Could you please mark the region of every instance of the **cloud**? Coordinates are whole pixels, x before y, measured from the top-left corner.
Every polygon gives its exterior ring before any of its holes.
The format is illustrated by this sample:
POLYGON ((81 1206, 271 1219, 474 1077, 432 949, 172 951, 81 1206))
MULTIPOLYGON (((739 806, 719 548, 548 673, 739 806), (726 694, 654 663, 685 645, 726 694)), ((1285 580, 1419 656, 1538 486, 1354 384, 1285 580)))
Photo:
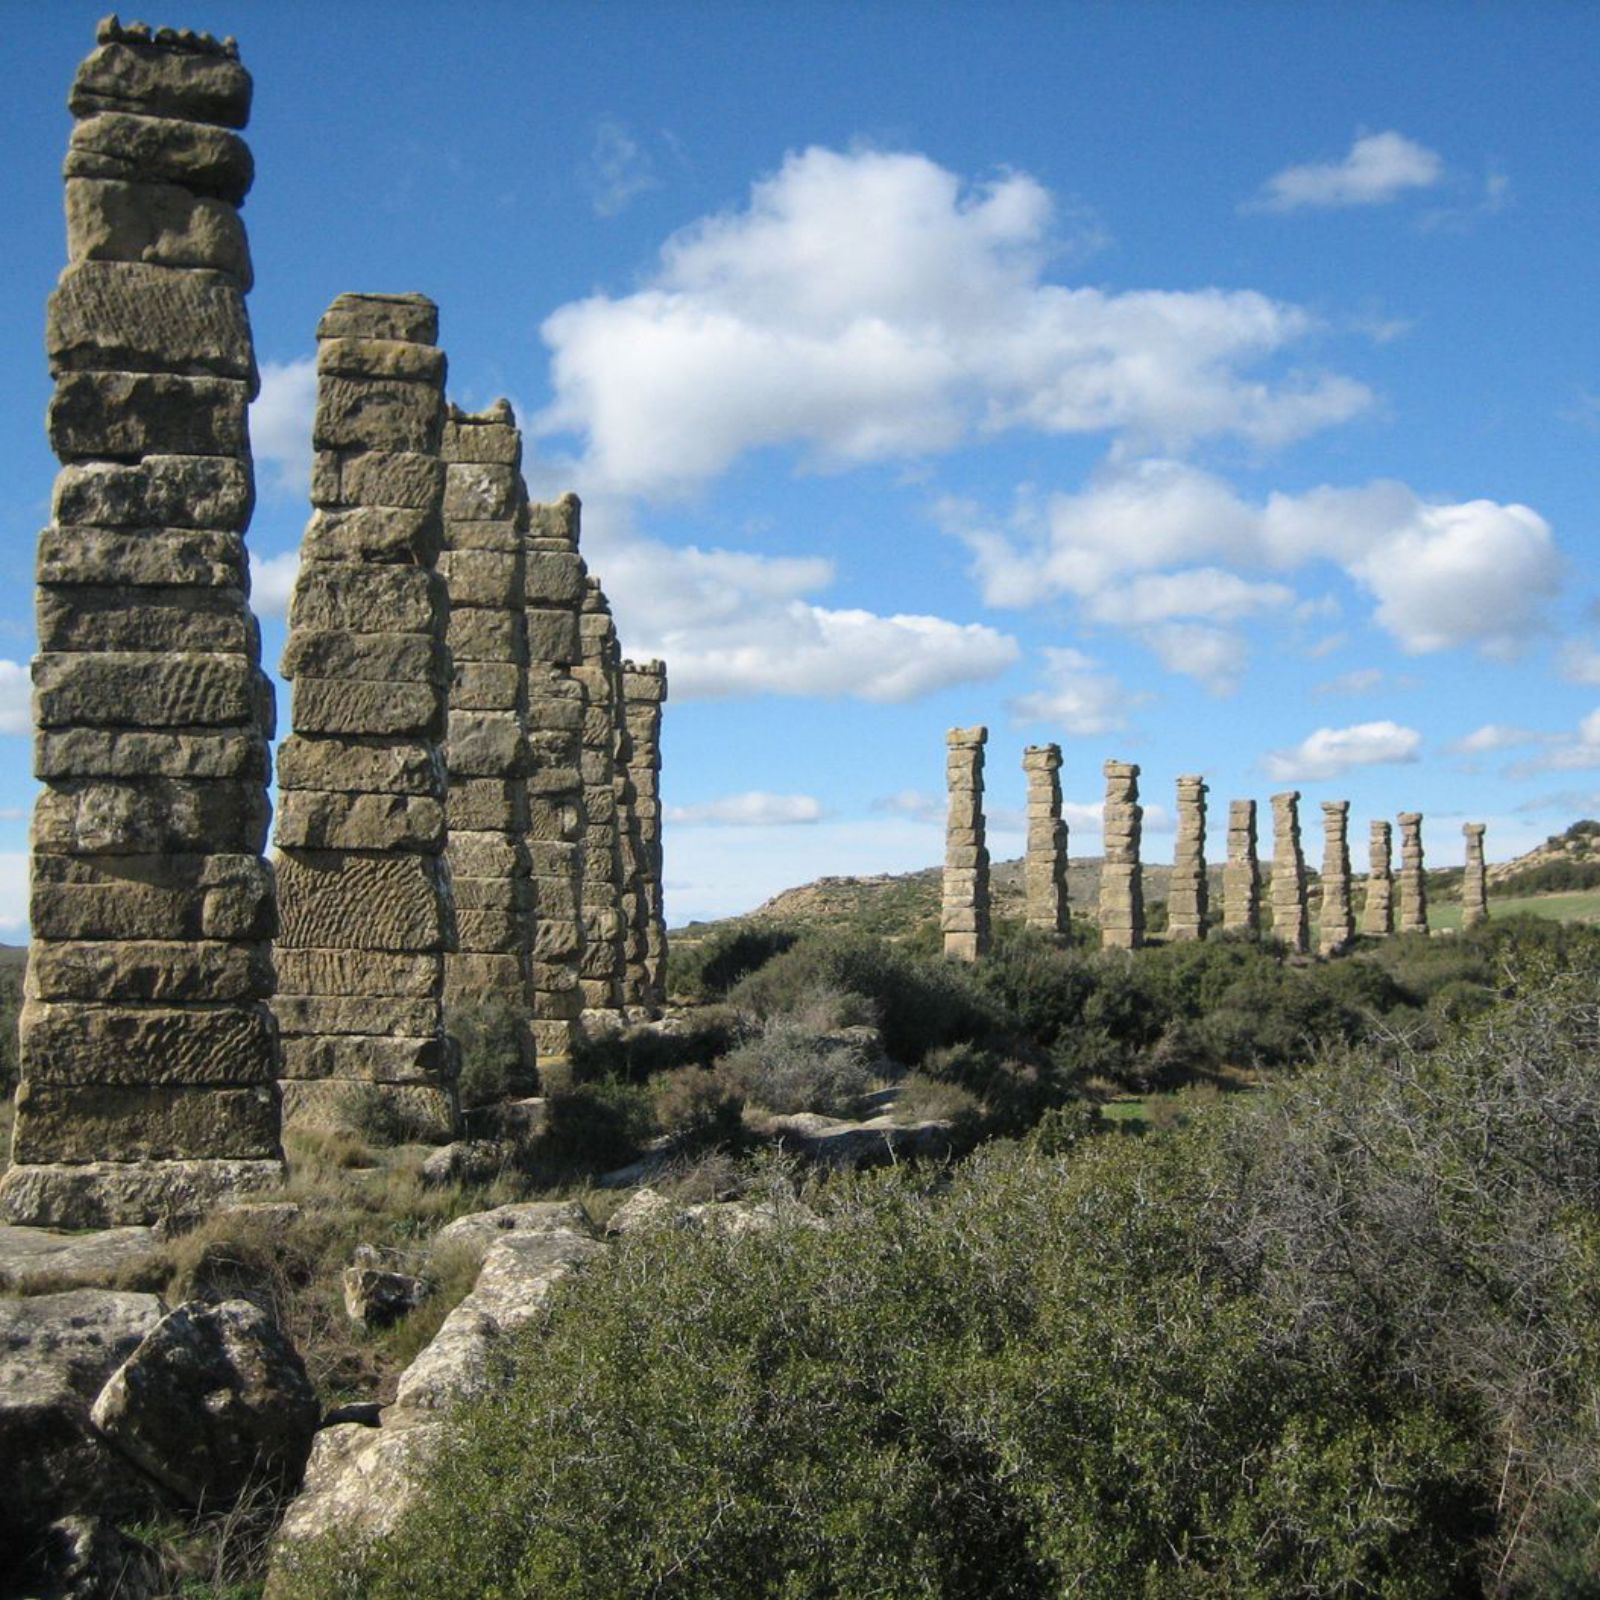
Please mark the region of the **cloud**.
POLYGON ((1008 701, 1008 709, 1016 723, 1045 723, 1066 733, 1088 735, 1120 730, 1127 726, 1127 710, 1152 698, 1146 693, 1129 692, 1115 675, 1095 670, 1098 664, 1078 650, 1066 647, 1045 647, 1040 689, 1008 701))
POLYGON ((812 796, 800 794, 780 794, 756 790, 726 796, 690 805, 666 807, 665 820, 681 826, 715 825, 734 826, 784 826, 815 823, 821 819, 823 811, 820 801, 812 796))
POLYGON ((1387 674, 1377 666, 1352 670, 1316 685, 1311 692, 1318 697, 1353 695, 1359 695, 1372 692, 1383 685, 1387 674))
POLYGON ((659 187, 651 159, 620 121, 604 119, 596 125, 594 144, 583 171, 595 213, 608 218, 618 214, 639 195, 659 187))
POLYGON ((1062 596, 1076 597, 1088 612, 1113 616, 1132 607, 1104 593, 1155 572, 1180 579, 1202 597, 1208 592, 1264 609, 1281 601, 1275 584, 1220 586, 1216 564, 1283 574, 1325 561, 1336 564, 1375 600, 1374 619, 1410 654, 1473 644, 1492 657, 1507 657, 1543 626, 1544 603, 1556 590, 1562 565, 1547 522, 1527 506, 1480 500, 1451 504, 1425 501, 1403 483, 1380 480, 1358 488, 1317 487, 1300 494, 1272 493, 1260 504, 1247 501, 1223 480, 1180 461, 1109 462, 1080 492, 1052 495, 1040 509, 1026 502, 1007 530, 985 525, 963 503, 942 502, 935 515, 973 550, 973 573, 991 606, 1021 608, 1062 596))
POLYGON ((1480 198, 1460 205, 1435 208, 1425 213, 1419 220, 1419 227, 1423 232, 1467 233, 1486 218, 1497 215, 1511 203, 1512 197, 1510 179, 1506 174, 1490 169, 1486 174, 1480 198))
POLYGON ((1562 677, 1568 681, 1587 686, 1600 686, 1600 650, 1590 643, 1576 640, 1569 642, 1563 647, 1560 658, 1560 670, 1562 677))
POLYGON ((1138 636, 1170 672, 1194 677, 1215 695, 1225 696, 1236 691, 1247 664, 1247 649, 1244 639, 1234 631, 1202 623, 1171 622, 1141 630, 1138 636))
POLYGON ((0 734, 25 735, 32 732, 31 691, 31 673, 26 664, 0 658, 0 734))
POLYGON ((298 572, 300 553, 297 548, 269 557, 262 557, 252 552, 250 558, 251 604, 257 615, 264 617, 283 617, 287 614, 298 572))
POLYGON ((1542 754, 1507 768, 1508 776, 1521 777, 1547 771, 1585 770, 1600 767, 1600 708, 1582 718, 1575 733, 1540 736, 1551 747, 1542 754))
POLYGON ((870 803, 870 809, 875 812, 927 822, 942 822, 946 812, 946 799, 908 787, 891 795, 875 798, 870 803))
POLYGON ((316 357, 309 356, 285 362, 266 361, 262 364, 260 392, 250 408, 251 446, 263 488, 304 497, 309 491, 312 461, 312 426, 317 394, 316 357))
POLYGON ((1083 597, 1085 614, 1093 621, 1116 625, 1148 624, 1175 618, 1203 618, 1218 622, 1232 622, 1261 611, 1286 608, 1295 600, 1294 590, 1278 583, 1253 583, 1212 566, 1183 571, 1147 574, 1083 597))
POLYGON ((1263 768, 1273 781, 1319 781, 1339 777, 1353 767, 1386 764, 1403 764, 1417 761, 1422 736, 1416 731, 1387 720, 1355 725, 1341 729, 1321 728, 1291 749, 1270 752, 1262 759, 1263 768))
POLYGON ((1548 742, 1557 736, 1520 727, 1494 723, 1484 725, 1450 744, 1447 748, 1454 753, 1470 755, 1487 754, 1528 745, 1548 742))
POLYGON ((1107 291, 1048 282, 1044 272, 1060 239, 1054 198, 1031 176, 1013 171, 971 184, 922 155, 809 148, 754 185, 746 207, 706 217, 667 239, 653 273, 633 294, 599 294, 561 306, 543 322, 555 399, 534 423, 539 434, 576 434, 583 442, 587 484, 650 494, 690 491, 723 472, 745 451, 794 446, 824 470, 945 451, 971 438, 1024 427, 1050 434, 1109 432, 1173 449, 1219 434, 1272 446, 1346 420, 1371 404, 1370 391, 1350 377, 1282 369, 1278 359, 1320 330, 1309 312, 1249 290, 1107 291))
POLYGON ((1243 209, 1283 213, 1308 208, 1339 208, 1389 203, 1408 191, 1437 185, 1444 176, 1444 163, 1438 154, 1394 131, 1358 136, 1342 160, 1287 167, 1267 180, 1260 195, 1243 209))

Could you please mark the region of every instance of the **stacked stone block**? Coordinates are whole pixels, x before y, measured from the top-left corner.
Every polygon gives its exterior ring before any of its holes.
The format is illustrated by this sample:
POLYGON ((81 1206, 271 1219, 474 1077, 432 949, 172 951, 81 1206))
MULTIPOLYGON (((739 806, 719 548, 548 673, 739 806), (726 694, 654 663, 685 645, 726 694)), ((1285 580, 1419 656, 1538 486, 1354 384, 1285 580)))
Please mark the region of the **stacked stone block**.
POLYGON ((644 663, 623 662, 623 697, 627 786, 631 790, 626 835, 623 845, 625 874, 622 906, 625 924, 625 1003, 657 1015, 665 1004, 667 946, 663 894, 662 814, 660 796, 661 728, 668 687, 665 663, 655 659, 644 663))
POLYGON ((11 1168, 0 1182, 0 1207, 12 1222, 76 1227, 150 1223, 280 1179, 277 1037, 268 1007, 275 910, 272 877, 263 860, 272 702, 250 609, 244 536, 254 499, 246 414, 258 380, 244 298, 252 273, 238 208, 252 180, 251 154, 238 133, 248 119, 252 84, 231 42, 119 26, 104 22, 70 92, 75 121, 65 166, 69 262, 50 301, 46 342, 55 386, 47 427, 59 461, 50 525, 38 539, 35 775, 44 784, 33 814, 30 945, 11 1168))
POLYGON ((1059 773, 1063 761, 1059 745, 1027 746, 1022 761, 1027 778, 1027 829, 1024 873, 1027 927, 1052 936, 1066 935, 1069 926, 1068 868, 1069 854, 1068 828, 1062 816, 1062 797, 1059 773))
POLYGON ((1481 924, 1488 919, 1486 863, 1484 849, 1485 824, 1467 823, 1462 826, 1466 844, 1465 865, 1462 889, 1462 927, 1469 928, 1481 924))
POLYGON ((1363 917, 1363 933, 1385 938, 1394 931, 1392 855, 1392 826, 1386 821, 1378 820, 1370 823, 1369 846, 1369 871, 1363 917))
MULTIPOLYGON (((530 966, 534 936, 529 844, 525 566, 528 508, 521 470, 522 441, 511 407, 503 400, 479 415, 449 408, 444 428, 444 548, 437 564, 448 594, 448 640, 452 665, 446 749, 448 772, 447 853, 456 904, 457 946, 445 959, 446 1017, 488 1004, 504 1008, 515 1018, 507 1083, 530 1094, 536 1082, 530 966)), ((505 1039, 502 1029, 490 1029, 487 1036, 505 1039)))
POLYGON ((1319 925, 1319 953, 1325 956, 1339 953, 1348 948, 1354 939, 1355 927, 1350 894, 1351 881, 1347 829, 1349 805, 1347 801, 1322 802, 1324 825, 1324 851, 1321 884, 1321 903, 1319 925))
POLYGON ((1177 781, 1177 825, 1173 871, 1170 881, 1168 907, 1168 935, 1173 941, 1190 942, 1205 939, 1209 906, 1205 847, 1207 786, 1200 775, 1180 776, 1177 781))
POLYGON ((292 688, 292 728, 279 757, 280 798, 276 826, 281 921, 277 1015, 284 1036, 284 1119, 331 1127, 366 1118, 369 1104, 417 1136, 447 1138, 456 1124, 456 1059, 441 1016, 445 953, 454 943, 454 912, 444 860, 446 776, 443 748, 451 677, 445 588, 435 568, 442 542, 444 357, 436 345, 437 309, 422 296, 343 295, 319 323, 311 519, 304 536, 282 669, 292 688))
POLYGON ((1225 929, 1239 930, 1253 937, 1260 932, 1260 881, 1257 840, 1256 802, 1251 799, 1230 802, 1226 866, 1223 877, 1223 925, 1225 929))
POLYGON ((617 782, 622 706, 622 664, 615 626, 598 578, 586 577, 580 622, 581 663, 574 671, 586 694, 580 765, 585 809, 581 902, 582 949, 580 983, 586 1013, 617 1011, 623 1006, 625 943, 621 909, 622 852, 618 825, 617 782))
POLYGON ((583 853, 586 828, 582 758, 586 702, 583 687, 574 670, 581 662, 580 625, 586 570, 578 550, 581 508, 578 497, 570 494, 555 502, 530 507, 525 566, 525 610, 528 652, 527 686, 529 853, 536 930, 530 972, 533 988, 533 1027, 540 1063, 553 1064, 568 1060, 584 1005, 581 986, 583 853))
POLYGON ((1399 877, 1398 916, 1399 932, 1429 932, 1429 923, 1424 870, 1424 855, 1421 829, 1422 813, 1408 812, 1399 814, 1401 833, 1401 861, 1399 877))
POLYGON ((1305 953, 1309 950, 1309 926, 1307 906, 1307 886, 1298 815, 1299 791, 1285 791, 1272 797, 1274 825, 1274 847, 1272 877, 1273 932, 1292 952, 1305 953))
POLYGON ((1138 802, 1138 777, 1141 770, 1137 764, 1108 760, 1102 766, 1106 784, 1103 813, 1104 854, 1100 890, 1100 923, 1102 946, 1109 948, 1140 948, 1144 942, 1145 927, 1140 852, 1143 810, 1138 802))
POLYGON ((947 734, 947 839, 942 885, 941 929, 945 956, 969 962, 978 960, 988 951, 990 936, 990 888, 983 805, 985 726, 950 729, 947 734))

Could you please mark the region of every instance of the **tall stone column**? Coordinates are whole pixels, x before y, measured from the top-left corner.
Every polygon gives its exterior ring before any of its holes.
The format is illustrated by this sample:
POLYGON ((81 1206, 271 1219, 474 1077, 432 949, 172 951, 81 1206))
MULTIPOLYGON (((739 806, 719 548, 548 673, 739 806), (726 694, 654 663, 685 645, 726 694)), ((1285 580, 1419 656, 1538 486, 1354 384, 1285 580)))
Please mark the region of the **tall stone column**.
POLYGON ((1322 802, 1324 825, 1324 851, 1321 884, 1322 893, 1319 926, 1319 953, 1325 956, 1343 952, 1354 941, 1355 927, 1350 895, 1350 865, 1347 832, 1349 801, 1322 802))
POLYGON ((1421 829, 1423 818, 1420 812, 1399 813, 1401 833, 1401 859, 1398 901, 1398 926, 1400 932, 1429 932, 1429 923, 1424 870, 1424 855, 1421 829))
POLYGON ((273 705, 250 609, 244 537, 254 498, 246 413, 258 380, 244 298, 252 273, 239 207, 252 180, 252 156, 237 132, 248 120, 252 85, 231 41, 121 27, 108 19, 76 75, 69 103, 75 119, 65 166, 69 262, 48 305, 49 439, 60 461, 50 524, 38 538, 34 773, 44 786, 34 809, 30 866, 32 933, 20 1030, 20 1077, 10 1169, 0 1181, 0 1210, 11 1222, 77 1228, 156 1222, 280 1180, 278 1038, 265 1000, 272 990, 273 878, 262 857, 269 814, 266 786, 273 705))
POLYGON ((313 512, 303 540, 282 670, 292 687, 292 731, 279 752, 280 796, 275 828, 281 912, 277 1014, 284 1037, 284 1120, 339 1128, 384 1115, 414 1137, 446 1138, 456 1127, 456 1055, 441 1015, 445 953, 454 943, 454 910, 444 861, 447 703, 451 677, 445 588, 435 569, 442 542, 444 355, 436 346, 437 308, 419 295, 341 295, 318 325, 318 397, 314 423, 313 512))
POLYGON ((448 769, 447 853, 457 910, 457 946, 445 960, 446 1023, 457 1008, 502 1007, 515 1019, 507 1048, 516 1058, 505 1063, 508 1082, 530 1094, 537 1082, 530 966, 534 931, 529 849, 525 563, 528 511, 521 471, 522 440, 510 404, 502 401, 475 416, 450 406, 444 428, 444 549, 437 563, 448 593, 448 640, 452 662, 446 753, 448 769))
POLYGON ((615 626, 599 579, 587 576, 580 623, 581 663, 574 671, 585 691, 586 704, 580 761, 586 820, 583 850, 581 916, 583 943, 580 978, 586 1012, 619 1011, 623 1005, 624 937, 621 913, 621 850, 618 823, 616 780, 619 746, 618 721, 621 699, 621 658, 615 626))
POLYGON ((983 802, 984 747, 987 739, 987 727, 954 728, 947 732, 947 788, 948 800, 946 855, 943 873, 941 923, 945 956, 974 962, 987 953, 990 939, 989 855, 986 848, 983 802))
POLYGON ((1472 928, 1488 919, 1486 864, 1484 850, 1485 825, 1480 823, 1468 823, 1463 825, 1466 847, 1465 865, 1462 888, 1462 928, 1472 928))
POLYGON ((531 506, 526 555, 525 599, 528 648, 529 851, 535 913, 532 966, 534 1032, 541 1065, 567 1061, 584 1005, 580 981, 583 842, 586 824, 581 761, 585 711, 584 690, 574 671, 581 659, 579 619, 587 570, 578 551, 581 505, 571 493, 556 502, 531 506))
POLYGON ((1369 872, 1363 916, 1363 932, 1369 936, 1386 937, 1394 932, 1393 899, 1392 849, 1391 824, 1378 819, 1370 824, 1369 845, 1369 872))
POLYGON ((1260 880, 1257 844, 1256 802, 1252 800, 1237 800, 1230 803, 1227 860, 1224 870, 1224 900, 1223 925, 1225 929, 1241 931, 1254 938, 1260 933, 1260 880))
POLYGON ((1309 928, 1307 908, 1306 879, 1298 815, 1299 791, 1285 791, 1272 797, 1274 824, 1274 849, 1272 875, 1273 933, 1292 951, 1303 954, 1309 950, 1309 928))
POLYGON ((1207 785, 1200 775, 1178 777, 1175 855, 1168 900, 1168 937, 1174 941, 1196 941, 1205 939, 1208 908, 1208 889, 1205 847, 1207 785))
POLYGON ((1026 747, 1022 761, 1027 780, 1027 829, 1024 873, 1027 927, 1055 937, 1067 934, 1069 927, 1068 868, 1068 828, 1062 817, 1062 795, 1059 775, 1063 757, 1058 744, 1026 747))
POLYGON ((632 794, 628 840, 633 870, 628 892, 632 896, 627 951, 628 993, 630 1002, 657 1014, 665 1004, 667 945, 663 890, 662 812, 659 788, 663 712, 668 690, 666 665, 658 659, 643 663, 623 662, 623 701, 627 736, 628 773, 632 794))
POLYGON ((1145 926, 1140 853, 1143 808, 1138 804, 1138 764, 1107 760, 1102 767, 1106 783, 1103 813, 1103 859, 1100 889, 1100 928, 1103 948, 1139 948, 1144 944, 1145 926))

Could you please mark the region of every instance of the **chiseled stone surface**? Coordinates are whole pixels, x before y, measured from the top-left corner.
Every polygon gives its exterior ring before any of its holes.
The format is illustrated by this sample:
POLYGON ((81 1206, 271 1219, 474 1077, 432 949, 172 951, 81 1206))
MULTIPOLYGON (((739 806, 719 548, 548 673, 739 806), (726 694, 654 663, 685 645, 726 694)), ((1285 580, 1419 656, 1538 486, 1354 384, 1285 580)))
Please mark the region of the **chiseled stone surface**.
POLYGON ((1467 929, 1478 925, 1488 919, 1487 880, 1484 840, 1486 825, 1481 823, 1467 823, 1462 826, 1465 839, 1465 865, 1462 889, 1462 926, 1467 929))
POLYGON ((1256 801, 1247 799, 1230 802, 1226 861, 1223 877, 1223 927, 1227 930, 1236 930, 1253 937, 1260 933, 1260 878, 1258 852, 1256 801))
POLYGON ((1139 765, 1108 759, 1103 766, 1106 787, 1103 811, 1104 857, 1101 876, 1099 921, 1103 948, 1141 948, 1146 936, 1140 854, 1143 814, 1138 795, 1139 765))
POLYGON ((1203 940, 1206 936, 1209 901, 1205 847, 1207 786, 1202 776, 1188 775, 1177 778, 1177 806, 1173 872, 1170 880, 1168 902, 1168 938, 1178 942, 1203 940))
POLYGON ((280 904, 278 1023, 283 1036, 282 1092, 284 1121, 338 1127, 380 1104, 414 1136, 448 1138, 455 1130, 457 1057, 443 1018, 445 960, 456 939, 455 908, 445 862, 447 775, 444 747, 452 670, 447 634, 447 575, 436 572, 447 470, 437 460, 446 429, 443 354, 436 348, 437 312, 417 295, 343 295, 320 321, 313 507, 292 603, 282 671, 292 685, 292 727, 279 756, 280 799, 275 823, 280 904), (425 463, 396 474, 361 469, 374 458, 425 463))
POLYGON ((1351 874, 1347 832, 1349 801, 1322 801, 1324 824, 1324 853, 1322 866, 1318 950, 1324 956, 1340 953, 1349 947, 1354 938, 1355 926, 1350 893, 1351 874))
POLYGON ((1305 954, 1310 947, 1306 873, 1302 849, 1298 809, 1299 791, 1286 791, 1272 796, 1274 839, 1271 885, 1274 935, 1293 952, 1305 954))
POLYGON ((1069 841, 1067 824, 1063 821, 1060 776, 1062 757, 1059 744, 1026 747, 1022 761, 1027 780, 1027 831, 1024 869, 1026 920, 1031 930, 1062 937, 1069 931, 1068 863, 1069 841))
POLYGON ((1362 927, 1365 935, 1383 937, 1394 933, 1394 917, 1391 824, 1384 820, 1375 820, 1370 824, 1369 845, 1369 869, 1362 927))
POLYGON ((254 501, 246 412, 258 382, 244 298, 252 273, 238 207, 252 179, 250 152, 237 132, 248 119, 252 84, 233 47, 200 35, 122 27, 108 20, 72 86, 74 126, 66 168, 69 260, 48 306, 46 344, 56 384, 47 429, 62 466, 37 558, 40 653, 34 662, 35 773, 44 785, 34 812, 29 1000, 20 1023, 21 1079, 10 1169, 0 1181, 0 1213, 17 1223, 78 1228, 149 1224, 280 1177, 277 1036, 264 1003, 273 987, 274 880, 262 859, 273 704, 246 595, 244 536, 254 501))
POLYGON ((668 687, 666 665, 657 659, 641 663, 622 661, 623 711, 624 808, 619 829, 622 876, 621 908, 624 926, 624 1004, 658 1017, 665 1003, 666 930, 663 900, 662 810, 660 800, 661 732, 668 687))
POLYGON ((1398 928, 1400 932, 1429 933, 1429 926, 1422 833, 1423 815, 1417 812, 1405 812, 1398 815, 1401 833, 1401 857, 1398 888, 1398 928))
POLYGON ((625 944, 621 897, 622 849, 617 806, 617 778, 620 749, 619 720, 623 714, 622 660, 615 625, 598 578, 586 578, 580 621, 581 662, 574 670, 586 693, 580 762, 585 811, 584 858, 580 904, 582 943, 579 974, 586 1014, 619 1012, 624 1004, 625 944))
POLYGON ((945 860, 942 883, 941 926, 945 956, 964 961, 977 961, 987 952, 990 938, 990 886, 983 803, 984 783, 984 751, 988 728, 981 726, 950 729, 947 733, 947 788, 948 800, 945 860))

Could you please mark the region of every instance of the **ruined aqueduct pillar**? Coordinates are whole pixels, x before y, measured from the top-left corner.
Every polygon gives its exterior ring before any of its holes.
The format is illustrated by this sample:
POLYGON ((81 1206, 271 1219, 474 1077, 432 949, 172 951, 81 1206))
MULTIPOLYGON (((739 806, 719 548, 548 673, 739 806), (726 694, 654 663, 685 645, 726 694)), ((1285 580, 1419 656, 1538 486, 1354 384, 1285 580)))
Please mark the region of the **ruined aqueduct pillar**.
POLYGON ((1274 848, 1272 874, 1273 933, 1294 952, 1305 953, 1309 948, 1309 929, 1307 911, 1306 879, 1298 815, 1299 791, 1285 791, 1272 797, 1274 824, 1274 848))
POLYGON ((1324 825, 1324 851, 1321 884, 1322 895, 1319 924, 1319 953, 1325 956, 1339 953, 1347 949, 1354 939, 1355 927, 1350 895, 1350 866, 1347 831, 1349 801, 1322 802, 1324 825))
POLYGON ((621 659, 614 622, 598 578, 587 577, 579 626, 582 660, 574 673, 585 689, 585 710, 580 763, 586 822, 583 852, 581 914, 583 945, 579 983, 587 1012, 617 1011, 622 1007, 625 959, 620 887, 621 859, 616 782, 619 743, 618 724, 622 696, 621 659))
POLYGON ((1420 812, 1399 813, 1401 833, 1401 863, 1399 876, 1398 915, 1398 931, 1428 933, 1429 927, 1422 835, 1421 830, 1423 818, 1420 812))
POLYGON ((1069 928, 1068 865, 1069 853, 1068 828, 1062 817, 1060 773, 1063 758, 1058 744, 1026 747, 1022 761, 1027 778, 1027 830, 1024 874, 1027 926, 1048 935, 1065 935, 1069 928))
POLYGON ((950 729, 947 734, 947 780, 948 802, 946 852, 943 876, 941 923, 944 953, 953 958, 974 962, 987 952, 990 934, 989 859, 986 847, 983 802, 984 747, 987 737, 986 726, 950 729))
POLYGON ((1484 850, 1485 825, 1480 823, 1467 823, 1462 826, 1466 844, 1465 866, 1462 887, 1462 926, 1467 929, 1478 925, 1488 919, 1486 864, 1484 850))
POLYGON ((1369 847, 1369 872, 1363 918, 1363 932, 1371 936, 1386 937, 1394 931, 1393 906, 1392 841, 1391 824, 1378 819, 1370 824, 1369 847))
POLYGON ((628 833, 629 873, 624 894, 628 925, 626 1002, 657 1014, 665 1003, 667 949, 662 876, 663 861, 659 780, 661 768, 661 730, 668 685, 665 663, 654 660, 643 663, 623 662, 623 693, 628 781, 631 792, 628 833))
POLYGON ((43 784, 32 823, 30 944, 11 1168, 0 1182, 0 1208, 12 1222, 71 1227, 150 1223, 280 1179, 277 1036, 268 1009, 275 896, 264 859, 272 699, 248 602, 244 536, 254 499, 246 413, 258 381, 244 299, 252 271, 238 208, 252 182, 252 156, 237 132, 248 120, 252 86, 231 42, 117 26, 104 22, 70 92, 75 122, 65 166, 69 262, 49 303, 50 441, 62 465, 37 555, 40 652, 34 663, 35 774, 43 784))
POLYGON ((335 300, 318 326, 318 398, 314 426, 313 513, 305 532, 282 669, 292 686, 292 729, 279 755, 280 801, 275 825, 281 909, 277 1013, 284 1036, 284 1119, 338 1127, 371 1113, 393 1119, 415 1137, 448 1137, 456 1124, 456 1056, 441 1017, 445 951, 454 943, 454 910, 444 863, 446 776, 443 748, 451 670, 445 633, 448 601, 435 567, 442 542, 444 357, 436 345, 437 309, 421 295, 344 295, 335 300))
POLYGON ((1253 937, 1260 932, 1259 899, 1260 886, 1257 841, 1256 805, 1255 800, 1239 800, 1230 802, 1227 855, 1223 883, 1224 904, 1223 925, 1225 929, 1242 931, 1253 937))
POLYGON ((1103 813, 1103 850, 1099 920, 1103 948, 1138 948, 1144 944, 1145 925, 1140 857, 1142 809, 1138 802, 1138 764, 1107 760, 1102 768, 1106 782, 1103 813))
POLYGON ((1177 781, 1177 828, 1173 869, 1168 896, 1168 937, 1175 941, 1196 941, 1205 939, 1209 906, 1205 846, 1207 786, 1200 775, 1180 776, 1177 781))

